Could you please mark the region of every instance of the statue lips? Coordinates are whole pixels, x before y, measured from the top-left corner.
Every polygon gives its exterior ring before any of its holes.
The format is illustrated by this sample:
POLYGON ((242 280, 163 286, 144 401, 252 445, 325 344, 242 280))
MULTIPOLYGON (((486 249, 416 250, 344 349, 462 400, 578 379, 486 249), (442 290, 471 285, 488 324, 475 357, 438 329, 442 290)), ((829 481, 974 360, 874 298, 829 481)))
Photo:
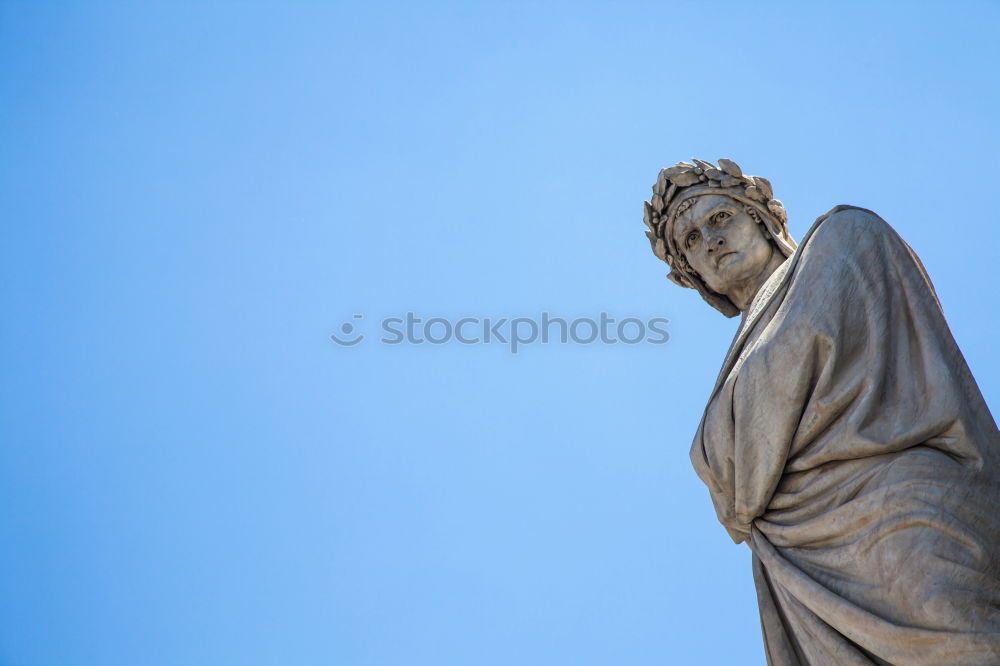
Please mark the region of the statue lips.
POLYGON ((738 254, 738 251, 734 250, 729 251, 724 253, 720 255, 716 261, 716 267, 721 267, 723 260, 730 256, 738 254))

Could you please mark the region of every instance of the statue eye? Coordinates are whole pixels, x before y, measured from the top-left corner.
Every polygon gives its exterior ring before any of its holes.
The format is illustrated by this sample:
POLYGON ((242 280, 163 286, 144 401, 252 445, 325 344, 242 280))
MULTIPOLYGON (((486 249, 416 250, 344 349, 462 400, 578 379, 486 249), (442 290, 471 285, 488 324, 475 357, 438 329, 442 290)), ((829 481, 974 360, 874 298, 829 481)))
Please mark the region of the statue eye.
POLYGON ((730 217, 730 213, 722 211, 714 215, 712 219, 715 224, 720 224, 730 217))
POLYGON ((691 231, 686 238, 686 243, 689 248, 698 240, 699 235, 697 231, 691 231))

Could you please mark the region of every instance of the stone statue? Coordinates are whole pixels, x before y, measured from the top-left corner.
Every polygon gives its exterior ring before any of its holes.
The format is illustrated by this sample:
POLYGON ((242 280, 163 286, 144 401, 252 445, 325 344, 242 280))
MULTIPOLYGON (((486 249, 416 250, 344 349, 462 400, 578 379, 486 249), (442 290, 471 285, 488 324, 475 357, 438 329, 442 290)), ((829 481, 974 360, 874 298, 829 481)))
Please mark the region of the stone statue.
POLYGON ((1000 432, 950 332, 930 280, 916 255, 886 222, 869 210, 840 205, 819 218, 797 246, 788 233, 786 212, 765 178, 744 175, 736 163, 720 158, 717 166, 699 159, 662 170, 644 215, 654 253, 671 266, 670 280, 693 289, 726 316, 743 316, 689 452, 697 474, 707 485, 719 519, 736 543, 746 542, 751 550, 767 660, 771 666, 853 664, 1000 665, 1000 432))

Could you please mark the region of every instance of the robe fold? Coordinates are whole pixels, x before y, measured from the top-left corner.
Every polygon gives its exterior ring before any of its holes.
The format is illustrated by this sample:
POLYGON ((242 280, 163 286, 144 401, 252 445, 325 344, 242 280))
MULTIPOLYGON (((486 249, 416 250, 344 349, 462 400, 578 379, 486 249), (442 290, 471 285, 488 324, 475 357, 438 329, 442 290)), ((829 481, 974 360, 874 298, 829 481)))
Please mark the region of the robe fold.
POLYGON ((871 211, 841 205, 819 219, 796 250, 759 290, 729 351, 690 452, 696 472, 708 487, 719 518, 734 540, 750 544, 768 663, 773 666, 838 664, 1000 665, 1000 432, 950 332, 930 282, 919 260, 889 225, 871 211))

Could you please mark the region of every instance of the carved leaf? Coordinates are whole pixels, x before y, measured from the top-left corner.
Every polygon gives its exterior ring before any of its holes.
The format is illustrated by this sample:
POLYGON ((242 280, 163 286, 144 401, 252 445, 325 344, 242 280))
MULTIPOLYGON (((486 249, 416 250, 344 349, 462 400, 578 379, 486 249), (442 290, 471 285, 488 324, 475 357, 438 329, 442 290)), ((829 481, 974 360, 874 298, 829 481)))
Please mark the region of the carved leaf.
POLYGON ((677 186, 671 183, 668 188, 666 193, 664 197, 665 206, 669 204, 677 190, 677 186))
POLYGON ((726 174, 724 174, 721 179, 721 183, 723 187, 733 187, 742 186, 744 183, 743 179, 726 174))
POLYGON ((709 180, 707 183, 709 187, 716 188, 721 188, 722 186, 720 182, 715 180, 709 180))
POLYGON ((655 220, 655 230, 657 234, 661 236, 665 236, 664 232, 665 224, 668 218, 664 215, 662 215, 655 220))
POLYGON ((741 168, 733 161, 725 158, 719 158, 717 161, 720 168, 727 174, 740 179, 743 175, 741 168))
POLYGON ((721 170, 712 168, 705 170, 704 175, 710 179, 715 180, 721 180, 724 174, 721 170))
POLYGON ((670 179, 672 183, 678 187, 684 187, 692 185, 699 182, 699 176, 692 171, 686 171, 671 177, 670 179))
POLYGON ((658 213, 663 210, 663 197, 657 194, 652 197, 651 201, 651 205, 654 211, 658 213))
POLYGON ((772 199, 767 204, 768 209, 782 222, 787 222, 787 214, 781 201, 772 199))
POLYGON ((752 199, 759 202, 764 202, 766 200, 762 193, 761 193, 755 185, 749 185, 745 191, 747 196, 752 199))
POLYGON ((705 161, 694 158, 692 158, 696 165, 706 170, 715 168, 715 165, 705 161))
POLYGON ((677 163, 677 166, 681 166, 689 168, 691 168, 695 166, 694 164, 682 161, 677 163))
POLYGON ((666 168, 661 170, 660 174, 666 178, 670 178, 691 168, 694 165, 687 166, 677 165, 672 167, 666 168))
POLYGON ((646 231, 645 234, 651 245, 651 249, 655 252, 655 244, 657 239, 655 235, 652 231, 646 231))
POLYGON ((662 260, 665 261, 667 256, 665 243, 664 243, 663 239, 657 238, 655 242, 653 250, 655 255, 662 260))
POLYGON ((773 190, 770 182, 765 178, 757 176, 753 176, 753 180, 758 190, 759 190, 766 200, 773 198, 773 190))
POLYGON ((650 202, 644 202, 643 220, 646 225, 651 228, 654 228, 653 219, 655 215, 649 203, 650 202))

